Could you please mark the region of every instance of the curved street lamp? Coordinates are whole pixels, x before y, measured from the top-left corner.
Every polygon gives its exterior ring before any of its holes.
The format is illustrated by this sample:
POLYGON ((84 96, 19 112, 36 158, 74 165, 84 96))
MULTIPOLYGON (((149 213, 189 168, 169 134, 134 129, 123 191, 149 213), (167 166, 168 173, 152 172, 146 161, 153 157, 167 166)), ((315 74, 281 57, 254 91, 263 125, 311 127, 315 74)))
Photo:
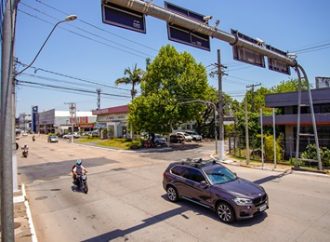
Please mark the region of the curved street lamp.
POLYGON ((77 16, 75 15, 70 15, 65 18, 65 19, 60 21, 56 23, 51 31, 48 35, 46 39, 39 50, 34 58, 31 63, 24 68, 24 69, 17 73, 16 72, 16 76, 22 73, 30 67, 32 66, 32 65, 35 61, 44 47, 50 37, 58 25, 64 22, 66 22, 73 21, 77 19, 77 16))

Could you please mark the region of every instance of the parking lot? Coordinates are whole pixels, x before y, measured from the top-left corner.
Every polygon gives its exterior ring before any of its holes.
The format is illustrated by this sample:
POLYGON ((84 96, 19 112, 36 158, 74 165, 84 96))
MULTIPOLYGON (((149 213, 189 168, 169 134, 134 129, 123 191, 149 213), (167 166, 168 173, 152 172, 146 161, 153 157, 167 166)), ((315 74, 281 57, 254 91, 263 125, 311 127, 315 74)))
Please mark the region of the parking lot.
MULTIPOLYGON (((62 140, 57 144, 49 144, 40 137, 36 142, 30 144, 30 155, 26 160, 18 156, 21 179, 27 183, 27 192, 39 241, 201 241, 328 241, 330 228, 330 178, 324 177, 267 171, 231 166, 227 166, 241 177, 257 182, 264 187, 268 193, 270 202, 270 209, 256 218, 237 222, 229 225, 220 222, 214 212, 186 201, 172 203, 167 200, 165 192, 162 187, 162 174, 170 161, 166 159, 160 159, 161 155, 175 157, 180 157, 183 153, 189 156, 189 151, 178 150, 158 155, 154 153, 141 153, 110 150, 71 144, 62 140), (72 191, 72 181, 69 171, 75 159, 83 157, 87 160, 85 164, 89 170, 88 181, 90 189, 88 195, 72 191)), ((203 148, 198 148, 201 154, 206 155, 207 151, 203 152, 203 148)))

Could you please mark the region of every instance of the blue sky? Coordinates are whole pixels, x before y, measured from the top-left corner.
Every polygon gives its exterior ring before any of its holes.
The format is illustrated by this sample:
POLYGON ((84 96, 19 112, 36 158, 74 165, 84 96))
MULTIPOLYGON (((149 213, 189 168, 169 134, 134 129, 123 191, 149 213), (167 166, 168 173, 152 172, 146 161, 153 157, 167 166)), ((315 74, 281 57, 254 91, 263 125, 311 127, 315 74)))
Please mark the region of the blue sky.
MULTIPOLYGON (((246 89, 246 85, 260 83, 265 87, 271 87, 285 80, 296 77, 295 72, 291 69, 291 76, 286 75, 233 60, 231 46, 227 43, 215 39, 211 39, 211 52, 169 41, 167 37, 166 23, 153 17, 146 16, 147 34, 138 33, 102 23, 101 6, 101 1, 61 0, 52 1, 40 0, 21 0, 17 17, 17 23, 15 49, 15 55, 20 62, 27 64, 31 62, 55 23, 64 18, 68 14, 75 14, 79 17, 75 22, 61 24, 53 34, 33 66, 40 69, 31 68, 18 77, 19 80, 89 90, 93 91, 100 87, 105 93, 129 96, 129 86, 120 86, 116 88, 114 81, 118 78, 123 76, 123 70, 136 64, 141 68, 145 69, 145 59, 155 57, 161 47, 167 44, 173 44, 179 52, 186 51, 192 54, 197 61, 207 66, 217 61, 217 49, 221 50, 222 63, 227 66, 227 75, 223 81, 223 90, 230 95, 239 99, 246 89), (100 83, 101 85, 92 85, 91 82, 100 83), (62 75, 73 77, 69 78, 62 75)), ((228 33, 232 28, 252 37, 261 39, 279 49, 286 51, 298 51, 298 61, 305 69, 312 84, 314 85, 315 76, 330 76, 330 23, 329 19, 330 1, 326 0, 309 1, 289 0, 266 1, 262 0, 238 0, 234 1, 216 0, 201 1, 197 0, 178 0, 169 2, 202 14, 214 16, 208 24, 213 25, 218 18, 220 22, 220 29, 228 33), (317 46, 321 48, 312 48, 317 46)), ((26 84, 17 86, 17 113, 30 113, 32 105, 38 105, 40 111, 55 108, 59 110, 68 110, 67 102, 76 102, 78 110, 85 111, 96 109, 96 94, 75 94, 71 92, 57 91, 51 88, 30 87, 26 84)), ((101 108, 127 104, 131 98, 106 96, 101 97, 101 108)), ((209 78, 210 85, 217 87, 217 78, 209 78)), ((154 0, 154 4, 164 7, 164 1, 154 0)), ((18 70, 23 68, 18 64, 18 70)))

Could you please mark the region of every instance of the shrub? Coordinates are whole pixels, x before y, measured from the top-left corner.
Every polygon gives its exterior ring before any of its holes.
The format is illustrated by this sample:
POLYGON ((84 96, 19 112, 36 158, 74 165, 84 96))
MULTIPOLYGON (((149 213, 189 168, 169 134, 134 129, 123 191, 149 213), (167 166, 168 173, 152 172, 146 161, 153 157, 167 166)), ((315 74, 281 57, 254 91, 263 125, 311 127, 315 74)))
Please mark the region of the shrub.
MULTIPOLYGON (((309 159, 317 160, 317 156, 316 145, 314 144, 309 144, 306 148, 306 150, 301 154, 302 158, 309 159)), ((321 159, 323 164, 323 166, 328 167, 330 166, 330 149, 329 149, 326 147, 321 147, 320 150, 321 159)))
MULTIPOLYGON (((264 138, 264 144, 265 156, 265 160, 270 161, 274 160, 274 154, 273 135, 265 135, 264 138)), ((276 141, 276 160, 279 161, 283 159, 283 150, 281 145, 282 141, 282 136, 279 136, 276 141)))
POLYGON ((137 139, 139 140, 133 140, 129 146, 130 149, 137 149, 141 148, 143 143, 141 139, 137 139))

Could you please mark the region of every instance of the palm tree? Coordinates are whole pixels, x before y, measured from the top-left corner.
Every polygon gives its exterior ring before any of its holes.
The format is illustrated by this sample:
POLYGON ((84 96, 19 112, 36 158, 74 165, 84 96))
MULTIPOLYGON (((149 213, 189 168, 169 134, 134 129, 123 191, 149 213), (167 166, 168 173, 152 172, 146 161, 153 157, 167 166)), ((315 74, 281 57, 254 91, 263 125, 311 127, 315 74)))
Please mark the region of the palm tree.
POLYGON ((131 95, 132 99, 132 101, 137 93, 137 91, 134 87, 142 81, 142 77, 144 73, 143 69, 137 68, 137 64, 136 63, 133 69, 129 68, 129 67, 124 70, 124 73, 125 77, 120 78, 115 81, 116 85, 123 84, 132 84, 131 95))

